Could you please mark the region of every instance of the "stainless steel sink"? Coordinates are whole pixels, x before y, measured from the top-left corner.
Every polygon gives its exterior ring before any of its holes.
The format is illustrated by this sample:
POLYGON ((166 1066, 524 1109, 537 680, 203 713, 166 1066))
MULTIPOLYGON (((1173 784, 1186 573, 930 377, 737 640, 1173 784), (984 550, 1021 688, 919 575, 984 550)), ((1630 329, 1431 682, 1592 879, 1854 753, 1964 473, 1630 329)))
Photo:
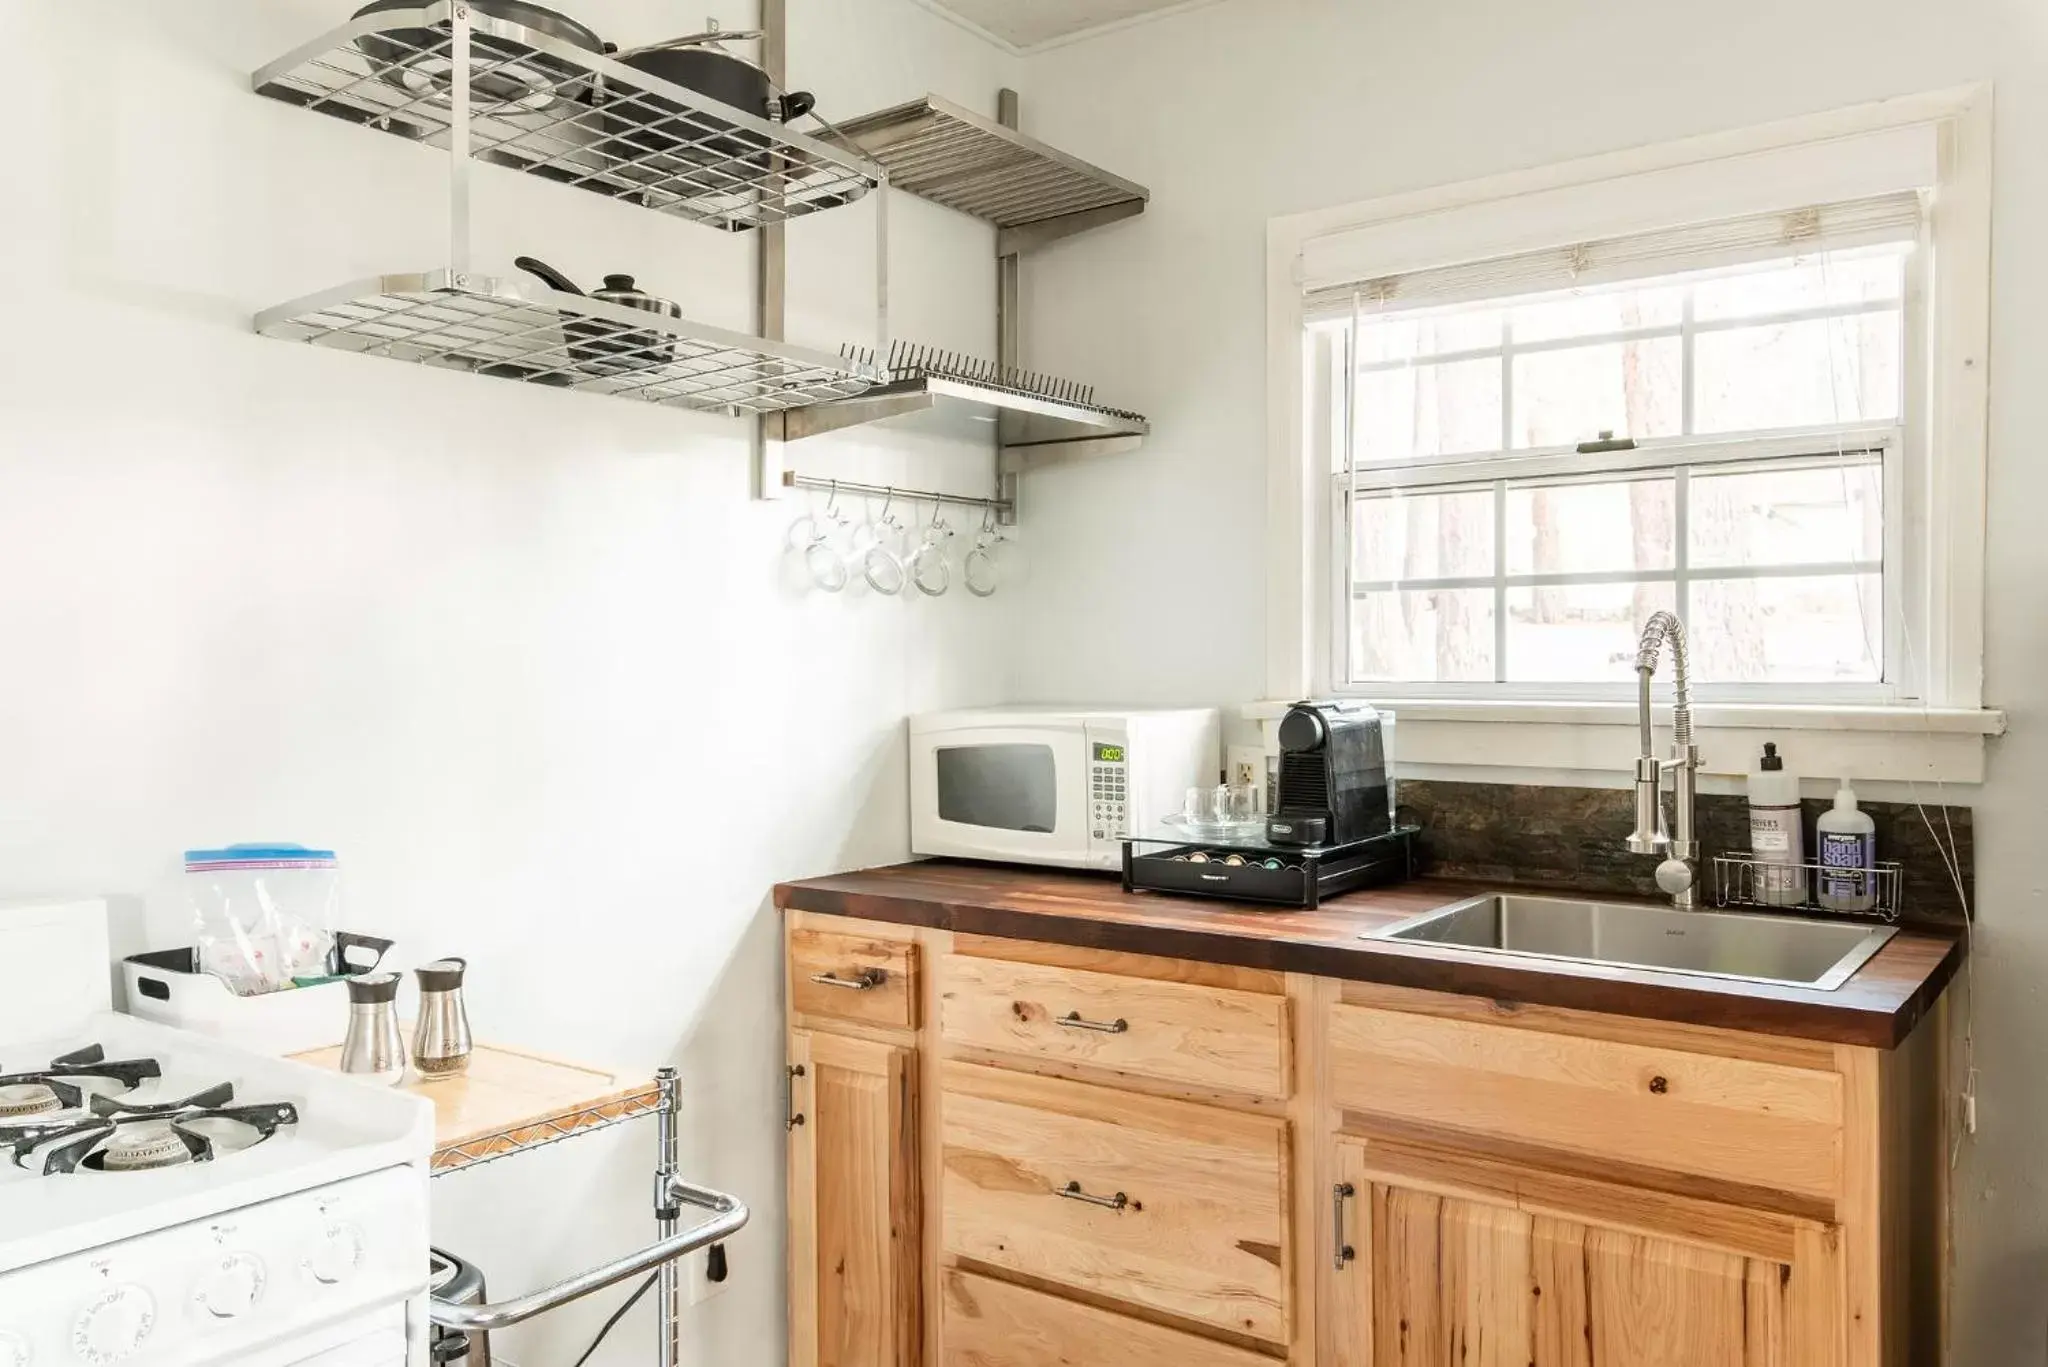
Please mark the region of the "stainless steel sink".
POLYGON ((1848 979, 1896 933, 1892 928, 1743 912, 1713 911, 1523 895, 1490 894, 1417 916, 1362 936, 1465 948, 1485 954, 1612 965, 1832 991, 1848 979))

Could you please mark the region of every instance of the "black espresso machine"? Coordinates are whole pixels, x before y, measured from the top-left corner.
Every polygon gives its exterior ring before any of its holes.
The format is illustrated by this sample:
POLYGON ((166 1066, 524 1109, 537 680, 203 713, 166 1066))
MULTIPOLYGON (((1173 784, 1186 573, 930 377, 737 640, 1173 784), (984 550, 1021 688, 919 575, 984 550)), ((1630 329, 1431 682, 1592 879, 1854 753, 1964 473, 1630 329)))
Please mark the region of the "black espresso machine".
POLYGON ((1296 702, 1278 724, 1279 759, 1277 781, 1267 823, 1267 840, 1277 846, 1345 845, 1389 833, 1394 827, 1394 783, 1391 764, 1391 720, 1365 701, 1296 702))
POLYGON ((1170 840, 1125 841, 1125 890, 1151 890, 1306 907, 1341 892, 1405 880, 1418 872, 1417 826, 1398 826, 1394 816, 1393 717, 1360 700, 1297 702, 1278 724, 1279 758, 1266 820, 1241 838, 1195 843, 1170 840))

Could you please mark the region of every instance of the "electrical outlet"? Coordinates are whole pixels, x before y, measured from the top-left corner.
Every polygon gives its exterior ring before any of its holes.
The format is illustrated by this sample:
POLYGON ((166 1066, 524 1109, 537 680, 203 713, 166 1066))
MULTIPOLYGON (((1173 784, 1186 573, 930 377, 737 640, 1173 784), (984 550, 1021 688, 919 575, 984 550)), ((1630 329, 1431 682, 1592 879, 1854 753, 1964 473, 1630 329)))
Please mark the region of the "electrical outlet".
POLYGON ((1252 787, 1260 792, 1259 811, 1266 810, 1264 789, 1266 785, 1266 756, 1261 748, 1249 746, 1230 747, 1226 770, 1230 784, 1252 787))
POLYGON ((684 1262, 688 1283, 688 1303, 694 1306, 722 1294, 731 1287, 733 1278, 731 1252, 725 1245, 714 1245, 708 1248, 687 1256, 684 1262), (723 1274, 717 1280, 713 1279, 715 1273, 723 1274))

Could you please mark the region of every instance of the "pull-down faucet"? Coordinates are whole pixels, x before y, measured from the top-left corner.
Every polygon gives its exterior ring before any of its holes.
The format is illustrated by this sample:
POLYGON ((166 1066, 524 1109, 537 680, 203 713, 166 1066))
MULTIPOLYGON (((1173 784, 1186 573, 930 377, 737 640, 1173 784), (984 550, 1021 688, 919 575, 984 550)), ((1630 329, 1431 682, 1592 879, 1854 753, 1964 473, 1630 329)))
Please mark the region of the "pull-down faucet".
POLYGON ((1695 826, 1696 773, 1700 765, 1699 749, 1693 742, 1685 628, 1675 614, 1661 610, 1650 617, 1642 630, 1638 651, 1640 751, 1635 774, 1635 830, 1627 839, 1627 848, 1635 854, 1666 854, 1656 871, 1657 883, 1680 909, 1695 906, 1693 861, 1699 857, 1695 826), (1659 760, 1654 753, 1651 699, 1652 681, 1661 651, 1668 642, 1676 681, 1671 758, 1659 760), (1667 835, 1662 808, 1662 775, 1669 770, 1674 776, 1674 831, 1667 835))

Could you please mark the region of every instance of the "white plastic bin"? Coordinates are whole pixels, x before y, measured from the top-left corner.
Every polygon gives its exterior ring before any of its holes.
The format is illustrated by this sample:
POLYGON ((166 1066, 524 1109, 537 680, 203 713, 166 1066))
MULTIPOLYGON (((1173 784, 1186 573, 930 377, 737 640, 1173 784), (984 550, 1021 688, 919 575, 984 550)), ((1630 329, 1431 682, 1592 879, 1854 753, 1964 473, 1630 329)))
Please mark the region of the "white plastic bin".
MULTIPOLYGON (((346 983, 337 981, 247 997, 235 995, 220 978, 197 971, 197 949, 191 947, 129 956, 122 963, 128 1014, 212 1036, 261 1054, 281 1056, 342 1044, 347 1032, 349 1006, 346 983)), ((376 970, 392 947, 393 941, 343 932, 337 935, 330 968, 335 974, 354 975, 376 970)))

